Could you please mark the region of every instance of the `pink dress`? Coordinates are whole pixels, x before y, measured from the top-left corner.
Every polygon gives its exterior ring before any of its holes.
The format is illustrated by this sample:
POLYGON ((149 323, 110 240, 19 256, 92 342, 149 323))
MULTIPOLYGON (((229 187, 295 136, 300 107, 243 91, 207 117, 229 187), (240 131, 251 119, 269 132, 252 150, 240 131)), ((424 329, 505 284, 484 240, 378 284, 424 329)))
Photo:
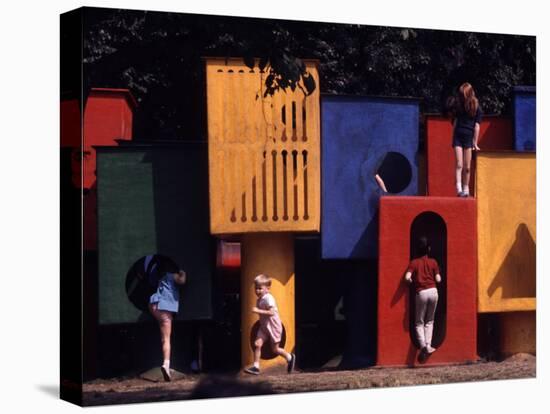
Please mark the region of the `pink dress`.
POLYGON ((282 325, 274 297, 270 293, 266 293, 265 295, 258 299, 256 305, 259 309, 266 310, 272 309, 275 312, 273 316, 259 314, 259 322, 260 326, 258 332, 257 337, 261 338, 264 342, 270 340, 275 343, 279 343, 281 341, 282 331, 282 325))

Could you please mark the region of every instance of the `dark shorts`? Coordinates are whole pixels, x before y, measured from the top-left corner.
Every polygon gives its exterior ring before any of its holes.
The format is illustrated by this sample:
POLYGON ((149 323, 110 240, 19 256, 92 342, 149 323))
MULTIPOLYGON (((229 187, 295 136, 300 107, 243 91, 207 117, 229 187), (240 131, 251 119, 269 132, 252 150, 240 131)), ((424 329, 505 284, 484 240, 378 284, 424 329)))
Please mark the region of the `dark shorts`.
POLYGON ((453 137, 453 141, 452 146, 453 148, 459 146, 457 147, 468 148, 473 148, 473 137, 471 134, 467 134, 455 133, 453 137))

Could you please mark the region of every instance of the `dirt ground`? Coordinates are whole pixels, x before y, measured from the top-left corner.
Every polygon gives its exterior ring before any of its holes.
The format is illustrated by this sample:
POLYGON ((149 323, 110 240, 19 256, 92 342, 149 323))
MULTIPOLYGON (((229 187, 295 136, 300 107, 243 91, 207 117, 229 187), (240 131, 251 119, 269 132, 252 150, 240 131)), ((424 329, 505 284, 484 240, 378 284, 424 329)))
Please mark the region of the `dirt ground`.
POLYGON ((103 405, 206 398, 303 392, 405 386, 505 379, 532 378, 536 376, 536 357, 528 354, 517 354, 503 361, 480 362, 464 365, 409 368, 374 368, 355 370, 296 371, 290 375, 286 374, 251 376, 241 373, 207 374, 184 374, 181 379, 170 382, 154 382, 139 378, 98 379, 84 384, 84 405, 103 405))

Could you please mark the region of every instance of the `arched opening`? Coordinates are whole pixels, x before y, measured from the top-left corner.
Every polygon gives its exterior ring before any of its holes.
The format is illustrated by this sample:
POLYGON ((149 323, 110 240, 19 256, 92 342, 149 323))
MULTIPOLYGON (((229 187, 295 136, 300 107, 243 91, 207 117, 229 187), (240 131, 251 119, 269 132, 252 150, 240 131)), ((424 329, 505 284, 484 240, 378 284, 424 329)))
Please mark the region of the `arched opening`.
POLYGON ((397 152, 390 151, 386 153, 375 172, 377 173, 383 180, 388 192, 394 194, 400 193, 408 187, 412 178, 412 168, 407 158, 403 155, 397 152))
POLYGON ((155 255, 146 263, 147 256, 144 256, 137 260, 130 268, 126 276, 125 283, 125 288, 128 299, 135 307, 144 312, 148 312, 149 300, 152 294, 156 292, 157 287, 148 276, 148 274, 153 274, 161 275, 167 272, 177 272, 179 269, 176 263, 169 257, 160 255, 155 255))
MULTIPOLYGON (((431 346, 437 348, 443 343, 446 334, 447 312, 447 280, 446 276, 447 252, 447 234, 446 225, 442 217, 433 212, 425 212, 420 214, 416 217, 411 225, 410 234, 410 258, 411 260, 417 257, 417 244, 420 237, 426 237, 430 244, 431 248, 429 256, 437 261, 439 268, 442 281, 437 285, 438 295, 438 301, 435 313, 433 334, 431 346)), ((409 331, 412 343, 419 349, 419 344, 415 332, 415 302, 416 292, 412 285, 410 289, 409 312, 409 331)))

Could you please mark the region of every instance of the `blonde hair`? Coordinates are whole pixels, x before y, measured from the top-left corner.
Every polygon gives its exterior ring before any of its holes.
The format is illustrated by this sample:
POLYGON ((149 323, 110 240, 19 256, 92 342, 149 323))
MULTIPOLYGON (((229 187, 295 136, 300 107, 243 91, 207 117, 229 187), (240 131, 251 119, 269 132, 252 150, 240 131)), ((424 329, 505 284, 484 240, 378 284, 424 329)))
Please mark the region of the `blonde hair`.
POLYGON ((264 274, 260 274, 256 276, 254 280, 254 284, 257 286, 264 286, 271 287, 271 284, 272 282, 270 277, 264 274))

